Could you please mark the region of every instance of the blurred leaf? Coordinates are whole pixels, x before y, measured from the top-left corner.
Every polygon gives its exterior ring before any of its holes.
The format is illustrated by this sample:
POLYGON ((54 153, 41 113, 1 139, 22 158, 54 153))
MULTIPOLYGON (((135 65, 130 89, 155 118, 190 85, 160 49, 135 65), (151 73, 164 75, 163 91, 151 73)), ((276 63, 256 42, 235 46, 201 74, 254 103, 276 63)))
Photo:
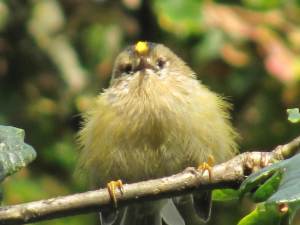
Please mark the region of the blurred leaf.
POLYGON ((221 51, 223 57, 226 62, 232 65, 237 67, 241 67, 245 66, 249 63, 250 59, 250 58, 246 52, 246 51, 233 44, 229 42, 223 45, 221 51))
MULTIPOLYGON (((9 182, 4 182, 3 187, 5 191, 5 196, 4 200, 5 205, 18 204, 23 202, 27 202, 44 199, 50 198, 56 196, 66 195, 74 191, 72 186, 58 179, 54 176, 50 176, 49 174, 42 174, 32 173, 28 170, 22 170, 21 172, 9 177, 9 182)), ((89 224, 90 225, 95 224, 92 220, 94 219, 91 214, 85 214, 87 215, 82 215, 62 218, 53 220, 47 220, 36 223, 33 225, 62 225, 66 224, 75 225, 89 224)))
POLYGON ((74 137, 68 137, 66 134, 65 137, 63 141, 59 141, 54 143, 50 145, 44 150, 43 155, 44 160, 50 165, 53 164, 60 167, 65 171, 69 171, 69 173, 72 173, 74 169, 74 165, 76 164, 78 151, 76 151, 76 146, 74 143, 75 140, 74 137))
POLYGON ((288 116, 288 120, 293 123, 295 123, 300 122, 300 117, 299 108, 294 108, 292 109, 287 109, 288 116))
POLYGON ((266 10, 282 6, 283 2, 282 0, 243 0, 243 3, 247 6, 254 9, 262 10, 266 10))
POLYGON ((213 201, 229 201, 238 200, 239 198, 239 191, 232 189, 215 189, 217 190, 213 190, 213 192, 212 197, 213 201))
POLYGON ((8 21, 9 15, 10 11, 9 13, 9 8, 7 6, 5 2, 0 0, 0 31, 2 31, 5 27, 8 21))
POLYGON ((94 23, 85 28, 84 32, 82 34, 82 40, 84 49, 85 59, 88 67, 94 71, 96 69, 99 74, 104 78, 110 74, 113 61, 113 58, 119 50, 123 35, 121 31, 120 27, 113 24, 104 26, 103 24, 94 23))
POLYGON ((142 1, 140 0, 122 0, 123 4, 129 9, 134 10, 138 9, 141 5, 142 1))
POLYGON ((31 162, 36 158, 36 153, 34 149, 29 145, 24 142, 24 137, 25 135, 24 130, 18 128, 6 126, 0 126, 0 182, 6 177, 16 172, 31 162))
MULTIPOLYGON (((291 221, 296 213, 300 206, 300 192, 299 188, 300 184, 300 154, 297 155, 289 159, 278 162, 257 172, 253 174, 248 178, 244 181, 240 188, 241 193, 245 193, 250 191, 255 191, 252 196, 258 200, 266 200, 265 204, 275 205, 278 209, 282 204, 286 205, 283 211, 288 211, 290 220, 291 221), (261 184, 263 180, 265 180, 264 184, 261 184), (277 191, 276 191, 277 185, 278 187, 277 191), (258 187, 256 191, 255 190, 258 187)), ((250 215, 257 217, 257 213, 253 211, 250 215)), ((277 210, 278 211, 283 209, 277 210)))
POLYGON ((202 7, 202 1, 196 0, 192 0, 188 1, 184 0, 168 0, 162 1, 156 0, 154 3, 154 10, 158 16, 160 26, 168 31, 173 32, 180 36, 183 36, 195 33, 199 33, 201 31, 202 23, 202 15, 201 11, 202 7))
POLYGON ((224 39, 225 39, 223 32, 217 29, 212 29, 205 33, 203 35, 203 39, 196 46, 194 51, 194 55, 197 61, 201 60, 202 61, 206 61, 214 59, 219 57, 220 55, 220 50, 222 47, 224 43, 224 39))
POLYGON ((105 57, 105 52, 107 51, 105 48, 105 43, 104 38, 105 28, 103 25, 99 24, 92 24, 91 26, 87 27, 84 33, 83 38, 84 36, 85 51, 87 55, 87 59, 88 57, 91 65, 93 66, 98 63, 100 59, 102 59, 104 55, 105 57))
POLYGON ((38 46, 44 51, 60 71, 62 77, 68 86, 71 92, 76 92, 82 89, 86 84, 86 72, 79 60, 78 54, 73 47, 68 37, 61 30, 65 25, 66 22, 63 10, 59 1, 53 0, 47 0, 43 1, 32 1, 32 15, 27 25, 28 30, 38 46))

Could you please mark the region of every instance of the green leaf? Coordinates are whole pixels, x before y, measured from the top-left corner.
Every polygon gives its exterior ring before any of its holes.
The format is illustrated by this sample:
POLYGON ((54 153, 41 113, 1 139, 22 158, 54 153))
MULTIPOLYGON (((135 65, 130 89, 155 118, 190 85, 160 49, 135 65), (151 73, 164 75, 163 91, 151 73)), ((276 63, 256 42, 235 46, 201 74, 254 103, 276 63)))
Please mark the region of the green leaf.
POLYGON ((288 116, 288 120, 293 123, 295 123, 300 122, 300 117, 299 108, 293 108, 291 109, 287 109, 288 116))
POLYGON ((36 153, 34 149, 29 145, 24 142, 24 138, 25 134, 24 130, 18 128, 6 126, 0 126, 0 182, 6 177, 16 172, 31 162, 36 158, 36 153))
POLYGON ((277 169, 272 167, 273 168, 269 167, 265 168, 256 173, 255 173, 250 176, 241 184, 240 189, 240 194, 243 195, 248 192, 254 192, 259 186, 265 182, 277 172, 277 169))
POLYGON ((272 204, 268 205, 264 204, 259 204, 252 212, 243 218, 239 221, 238 225, 279 225, 281 222, 283 215, 279 212, 277 206, 272 204))
POLYGON ((239 199, 239 191, 232 189, 217 189, 213 191, 212 197, 213 201, 234 201, 239 199))
POLYGON ((282 170, 278 170, 263 184, 256 190, 252 197, 255 202, 261 202, 267 200, 270 196, 276 192, 279 186, 280 182, 282 178, 283 172, 282 170))
MULTIPOLYGON (((300 207, 300 166, 299 168, 300 160, 300 154, 298 154, 293 157, 289 159, 278 162, 255 173, 250 176, 243 182, 240 188, 241 195, 247 192, 253 192, 252 197, 257 200, 266 200, 264 204, 270 205, 274 205, 278 212, 279 213, 278 207, 283 204, 286 204, 288 208, 288 213, 290 222, 291 222, 295 214, 300 207)), ((254 212, 252 212, 253 215, 258 215, 254 212)))

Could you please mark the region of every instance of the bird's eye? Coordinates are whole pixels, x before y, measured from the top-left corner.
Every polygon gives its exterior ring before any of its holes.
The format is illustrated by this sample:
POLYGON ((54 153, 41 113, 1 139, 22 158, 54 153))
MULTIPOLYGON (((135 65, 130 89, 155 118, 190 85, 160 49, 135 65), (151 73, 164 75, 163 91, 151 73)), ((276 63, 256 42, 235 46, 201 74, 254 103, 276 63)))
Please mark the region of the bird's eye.
POLYGON ((132 72, 132 64, 128 63, 126 64, 121 67, 121 71, 124 73, 129 74, 132 72))
POLYGON ((165 64, 166 64, 166 60, 162 58, 158 58, 156 64, 157 62, 157 66, 161 69, 164 68, 165 64))

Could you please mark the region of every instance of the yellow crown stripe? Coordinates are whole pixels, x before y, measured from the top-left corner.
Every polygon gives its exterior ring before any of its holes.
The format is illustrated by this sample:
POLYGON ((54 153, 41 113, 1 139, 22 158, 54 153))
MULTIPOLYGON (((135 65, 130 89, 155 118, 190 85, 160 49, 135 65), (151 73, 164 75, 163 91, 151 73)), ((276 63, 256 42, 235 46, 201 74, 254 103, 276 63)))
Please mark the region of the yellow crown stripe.
POLYGON ((135 51, 139 54, 145 54, 149 51, 149 47, 147 42, 139 41, 135 46, 135 51))

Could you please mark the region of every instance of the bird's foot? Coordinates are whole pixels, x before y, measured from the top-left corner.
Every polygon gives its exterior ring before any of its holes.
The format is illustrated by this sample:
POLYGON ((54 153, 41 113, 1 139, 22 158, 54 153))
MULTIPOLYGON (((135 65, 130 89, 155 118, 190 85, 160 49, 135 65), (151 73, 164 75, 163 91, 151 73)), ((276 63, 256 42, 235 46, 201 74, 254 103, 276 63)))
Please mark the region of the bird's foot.
POLYGON ((116 188, 118 188, 122 195, 123 193, 123 182, 120 180, 116 180, 118 181, 112 181, 108 183, 107 184, 107 188, 112 201, 113 201, 115 207, 117 207, 116 191, 116 188))
POLYGON ((202 176, 206 170, 207 171, 209 176, 210 181, 212 177, 212 170, 211 170, 215 163, 215 160, 213 156, 211 155, 209 155, 207 161, 208 162, 204 162, 199 165, 197 169, 198 171, 202 172, 202 176))

